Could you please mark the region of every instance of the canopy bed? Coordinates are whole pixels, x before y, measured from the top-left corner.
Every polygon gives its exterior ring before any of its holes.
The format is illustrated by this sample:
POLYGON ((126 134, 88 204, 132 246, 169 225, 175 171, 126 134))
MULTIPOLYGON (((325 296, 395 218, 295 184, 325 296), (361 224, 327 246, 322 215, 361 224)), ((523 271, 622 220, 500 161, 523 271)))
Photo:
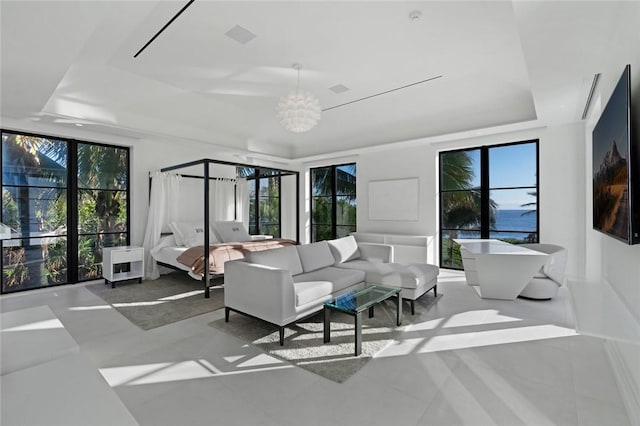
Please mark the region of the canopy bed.
MULTIPOLYGON (((299 173, 300 172, 211 159, 203 159, 163 168, 149 174, 149 212, 144 241, 147 256, 145 278, 155 279, 159 277, 158 265, 187 272, 192 278, 202 279, 205 298, 209 297, 210 278, 224 274, 224 262, 244 257, 245 252, 263 250, 297 244, 299 240, 299 192, 300 188, 299 173), (249 197, 248 180, 277 177, 280 186, 279 203, 281 227, 281 239, 269 236, 251 235, 247 232, 250 206, 249 197), (288 185, 290 198, 287 209, 282 208, 282 199, 284 182, 283 177, 295 178, 295 184, 291 181, 288 185), (286 219, 291 220, 295 215, 295 228, 289 227, 283 231, 286 219), (215 176, 215 168, 221 176, 215 176)), ((261 189, 255 185, 255 193, 261 189)))

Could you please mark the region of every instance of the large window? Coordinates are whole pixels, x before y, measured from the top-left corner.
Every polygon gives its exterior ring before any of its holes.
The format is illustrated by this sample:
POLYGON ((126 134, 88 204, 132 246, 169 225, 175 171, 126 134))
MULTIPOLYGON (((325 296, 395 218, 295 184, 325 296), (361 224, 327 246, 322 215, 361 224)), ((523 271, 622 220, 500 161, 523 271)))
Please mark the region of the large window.
POLYGON ((99 278, 102 274, 102 248, 123 245, 127 245, 128 204, 127 196, 128 178, 128 149, 82 143, 77 143, 78 158, 77 169, 78 265, 78 275, 79 280, 99 278))
POLYGON ((356 163, 339 165, 310 169, 311 195, 311 242, 332 239, 346 236, 356 230, 356 163))
POLYGON ((275 238, 281 238, 281 178, 279 175, 273 176, 267 176, 273 172, 267 170, 240 168, 243 172, 241 175, 247 176, 249 191, 249 233, 253 235, 263 234, 272 236, 275 238))
POLYGON ((456 238, 476 239, 481 238, 492 238, 514 243, 539 242, 538 179, 538 140, 444 152, 440 154, 440 265, 445 268, 462 269, 459 247, 451 241, 456 238))
POLYGON ((93 279, 102 276, 102 247, 128 244, 129 237, 128 178, 129 162, 128 149, 34 135, 2 131, 2 218, 3 228, 2 251, 2 293, 93 279))

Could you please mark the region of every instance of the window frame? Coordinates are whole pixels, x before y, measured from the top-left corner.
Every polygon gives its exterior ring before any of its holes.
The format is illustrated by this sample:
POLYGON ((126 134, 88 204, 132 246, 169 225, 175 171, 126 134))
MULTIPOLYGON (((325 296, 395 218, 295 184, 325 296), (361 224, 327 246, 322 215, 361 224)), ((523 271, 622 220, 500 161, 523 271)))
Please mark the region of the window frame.
MULTIPOLYGON (((309 207, 310 215, 310 242, 315 242, 313 230, 314 226, 329 225, 331 226, 331 239, 336 239, 338 226, 346 226, 337 224, 337 203, 338 197, 345 196, 351 194, 338 194, 337 185, 337 171, 340 167, 352 165, 356 167, 356 182, 357 180, 357 162, 352 162, 312 168, 309 169, 309 185, 310 203, 309 207), (331 177, 331 195, 313 195, 313 180, 312 175, 315 170, 321 170, 324 169, 329 169, 331 177), (331 224, 318 224, 314 223, 313 202, 314 198, 329 198, 331 203, 331 224)), ((353 194, 357 200, 357 184, 353 194)), ((357 215, 356 218, 356 223, 354 224, 357 230, 357 215)), ((357 211, 357 202, 356 203, 356 213, 357 211)))
MULTIPOLYGON (((72 284, 95 280, 97 278, 88 278, 79 280, 78 268, 79 264, 78 253, 78 246, 80 233, 78 229, 78 209, 79 205, 78 198, 79 193, 78 184, 78 144, 99 146, 126 150, 127 155, 126 186, 127 203, 126 222, 126 245, 130 245, 131 237, 131 149, 127 146, 109 144, 59 136, 42 134, 19 130, 0 128, 0 134, 8 133, 46 139, 62 141, 67 144, 67 185, 65 189, 67 200, 67 218, 66 222, 67 228, 67 282, 42 286, 8 291, 4 290, 3 280, 0 280, 0 294, 7 294, 72 284)), ((0 255, 0 270, 4 275, 4 255, 0 255)), ((0 149, 0 176, 2 176, 2 154, 0 149)), ((4 251, 4 243, 0 240, 0 250, 4 251)), ((3 213, 0 209, 0 221, 3 213)), ((4 188, 4 184, 0 181, 0 185, 4 188)))
MULTIPOLYGON (((254 169, 254 177, 246 177, 247 181, 254 181, 255 189, 253 199, 254 203, 253 210, 255 221, 256 234, 252 235, 262 235, 262 232, 260 228, 260 199, 263 198, 277 198, 275 197, 260 196, 260 181, 262 180, 277 179, 278 183, 278 219, 277 224, 279 232, 279 236, 274 237, 280 238, 282 234, 282 186, 281 175, 269 176, 261 176, 259 167, 254 168, 254 169)), ((249 222, 249 228, 251 228, 251 222, 249 222)), ((268 225, 273 225, 277 223, 271 223, 268 225)))
POLYGON ((489 239, 491 232, 499 232, 524 233, 524 231, 500 229, 492 230, 490 226, 490 194, 492 190, 526 189, 535 190, 536 194, 536 228, 535 232, 536 242, 540 241, 540 171, 539 138, 492 145, 486 145, 440 151, 438 158, 438 186, 439 218, 438 222, 439 234, 439 264, 441 268, 456 270, 463 270, 463 268, 456 268, 443 265, 443 238, 444 232, 461 230, 459 229, 443 227, 443 194, 468 191, 476 189, 480 191, 481 197, 480 207, 481 221, 479 229, 467 229, 468 232, 480 232, 480 239, 489 239), (491 167, 489 159, 491 149, 526 144, 535 144, 536 165, 535 170, 535 186, 490 187, 490 173, 491 167), (480 188, 473 188, 450 190, 442 189, 442 156, 451 153, 473 151, 480 150, 480 188))

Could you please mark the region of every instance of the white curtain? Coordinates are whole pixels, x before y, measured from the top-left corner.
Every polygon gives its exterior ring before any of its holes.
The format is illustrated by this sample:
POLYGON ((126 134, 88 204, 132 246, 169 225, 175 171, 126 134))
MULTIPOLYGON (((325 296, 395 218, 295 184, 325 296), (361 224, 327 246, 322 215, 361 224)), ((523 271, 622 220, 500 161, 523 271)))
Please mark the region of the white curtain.
POLYGON ((164 228, 171 222, 177 218, 179 206, 178 197, 181 177, 167 173, 155 172, 151 174, 152 181, 147 225, 144 238, 143 246, 145 250, 145 278, 153 280, 159 278, 159 273, 157 265, 151 254, 151 249, 155 247, 159 241, 164 228))
POLYGON ((249 190, 248 183, 247 179, 243 177, 239 177, 236 181, 236 220, 242 222, 247 230, 249 229, 249 190))
POLYGON ((229 221, 234 219, 234 213, 235 181, 231 179, 219 179, 211 181, 210 185, 211 195, 211 220, 216 221, 229 221))

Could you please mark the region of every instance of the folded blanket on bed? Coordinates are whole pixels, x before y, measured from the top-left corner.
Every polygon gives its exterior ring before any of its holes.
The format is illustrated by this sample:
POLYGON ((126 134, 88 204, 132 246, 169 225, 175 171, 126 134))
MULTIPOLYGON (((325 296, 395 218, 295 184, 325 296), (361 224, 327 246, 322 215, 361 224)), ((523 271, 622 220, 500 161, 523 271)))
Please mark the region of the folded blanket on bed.
MULTIPOLYGON (((270 239, 268 240, 262 240, 243 242, 215 244, 209 246, 209 269, 211 274, 220 274, 224 273, 224 263, 227 261, 241 259, 245 257, 246 252, 265 250, 288 246, 297 244, 295 240, 281 239, 270 239)), ((203 275, 204 271, 204 258, 203 253, 204 245, 189 248, 177 258, 179 262, 191 268, 192 272, 198 275, 203 275)))

